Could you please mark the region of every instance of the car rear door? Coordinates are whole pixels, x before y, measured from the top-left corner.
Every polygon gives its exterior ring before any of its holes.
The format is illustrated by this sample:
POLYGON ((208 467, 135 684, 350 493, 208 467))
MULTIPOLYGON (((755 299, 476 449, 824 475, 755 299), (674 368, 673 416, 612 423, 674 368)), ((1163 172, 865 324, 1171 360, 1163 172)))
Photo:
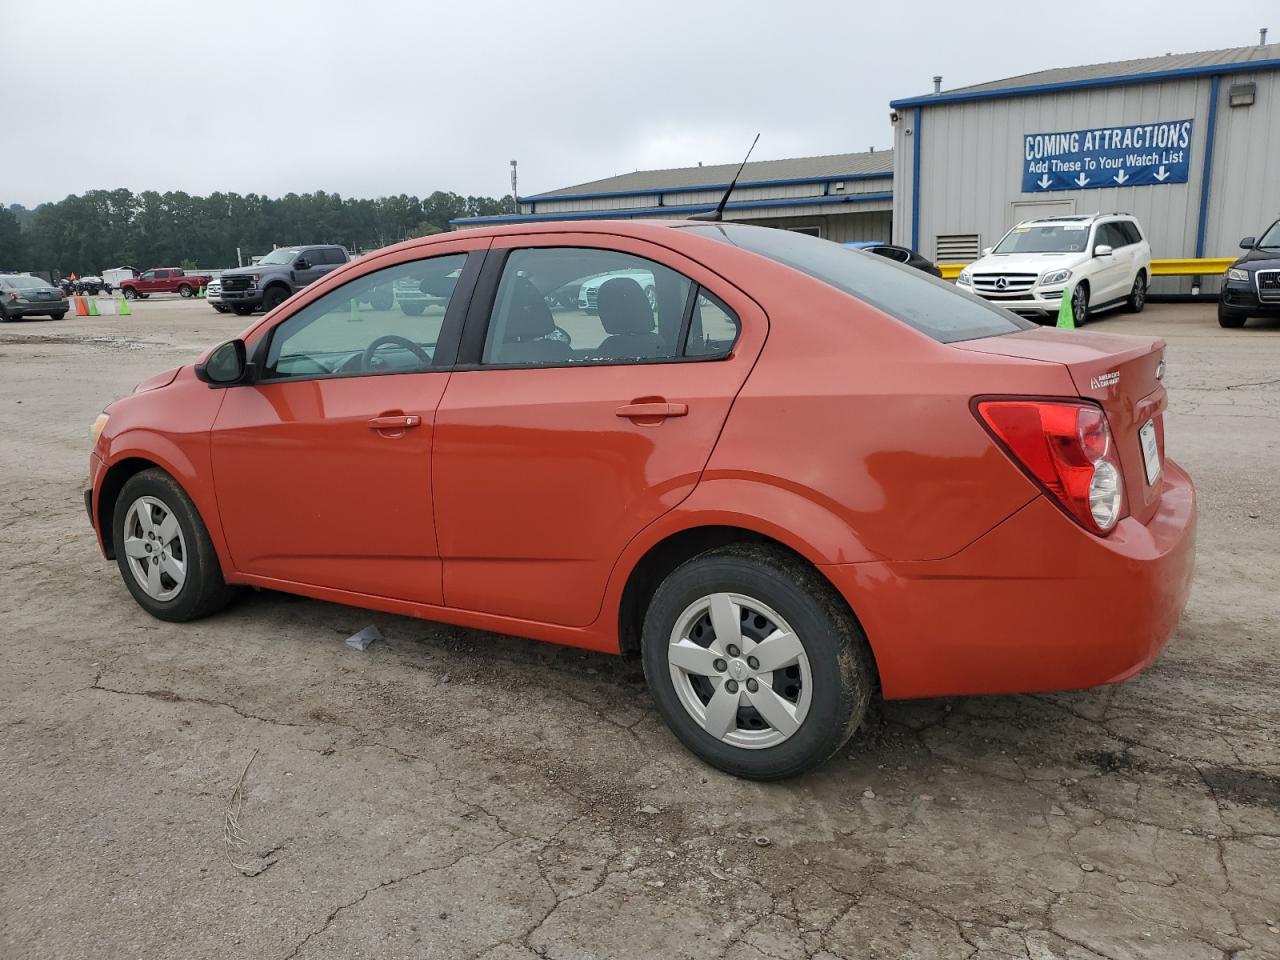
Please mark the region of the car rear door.
POLYGON ((715 274, 665 248, 630 238, 542 233, 495 240, 469 314, 458 363, 437 412, 433 483, 447 606, 543 622, 582 627, 598 617, 608 577, 623 548, 641 529, 688 497, 699 479, 730 408, 764 343, 768 321, 756 303, 715 274), (596 311, 578 307, 577 289, 603 275, 596 311), (652 305, 640 279, 647 273, 656 280, 652 305))
POLYGON ((441 574, 431 499, 432 450, 435 409, 447 383, 468 301, 488 239, 466 238, 429 246, 430 258, 413 249, 373 259, 362 273, 317 298, 306 298, 249 345, 260 376, 255 383, 228 387, 211 435, 213 470, 223 530, 237 570, 262 578, 431 604, 442 601, 441 574), (367 307, 369 289, 410 276, 419 282, 437 274, 455 276, 452 294, 419 316, 367 307))

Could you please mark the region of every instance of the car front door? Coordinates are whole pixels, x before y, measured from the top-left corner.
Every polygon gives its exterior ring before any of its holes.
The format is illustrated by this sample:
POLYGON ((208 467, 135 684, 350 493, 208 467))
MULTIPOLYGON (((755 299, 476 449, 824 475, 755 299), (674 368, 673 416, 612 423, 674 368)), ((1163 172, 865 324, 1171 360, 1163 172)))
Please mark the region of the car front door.
POLYGON ((143 272, 137 279, 136 288, 140 293, 147 294, 155 291, 157 275, 167 271, 160 271, 152 270, 143 272))
POLYGON ((648 524, 677 505, 694 489, 733 401, 764 342, 768 322, 757 305, 722 279, 667 249, 628 238, 567 234, 495 239, 468 318, 459 360, 437 412, 433 482, 447 606, 536 621, 582 627, 597 618, 611 570, 625 545, 648 524), (579 305, 578 289, 588 282, 596 289, 593 309, 579 305))
POLYGON ((488 240, 470 239, 431 245, 429 259, 419 251, 404 251, 375 259, 360 275, 295 309, 248 345, 258 373, 253 383, 228 388, 212 431, 213 470, 223 529, 236 569, 255 577, 425 603, 441 603, 442 589, 431 494, 434 413, 449 377, 466 306, 488 240), (452 295, 418 316, 367 307, 368 290, 398 279, 430 284, 459 271, 452 295))
POLYGON ((316 281, 331 269, 325 262, 325 251, 321 249, 310 249, 302 251, 299 257, 295 259, 294 269, 296 286, 300 288, 316 281), (306 266, 300 266, 303 262, 306 266))
POLYGON ((1114 223, 1103 223, 1097 228, 1094 249, 1101 245, 1112 246, 1112 253, 1108 256, 1096 258, 1099 268, 1096 278, 1097 286, 1091 296, 1091 303, 1098 305, 1112 301, 1128 293, 1130 251, 1126 250, 1127 240, 1116 227, 1114 223))

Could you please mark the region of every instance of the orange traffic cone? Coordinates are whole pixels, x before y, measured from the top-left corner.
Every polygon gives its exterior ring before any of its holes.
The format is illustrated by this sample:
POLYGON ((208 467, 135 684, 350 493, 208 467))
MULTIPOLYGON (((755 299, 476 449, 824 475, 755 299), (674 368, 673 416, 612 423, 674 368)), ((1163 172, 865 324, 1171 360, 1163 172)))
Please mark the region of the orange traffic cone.
POLYGON ((79 317, 84 317, 89 315, 88 307, 85 297, 80 295, 75 296, 76 314, 79 317))

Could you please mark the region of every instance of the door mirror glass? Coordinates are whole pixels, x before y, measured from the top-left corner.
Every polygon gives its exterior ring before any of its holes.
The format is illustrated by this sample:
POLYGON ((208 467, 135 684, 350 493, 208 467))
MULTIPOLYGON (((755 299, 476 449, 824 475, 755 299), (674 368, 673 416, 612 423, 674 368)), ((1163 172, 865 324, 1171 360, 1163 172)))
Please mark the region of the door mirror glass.
POLYGON ((227 385, 237 383, 244 377, 247 366, 246 346, 242 340, 236 339, 224 343, 215 348, 203 363, 197 365, 195 371, 199 379, 210 384, 227 385))
POLYGON ((1252 236, 1244 237, 1240 242, 1240 247, 1243 249, 1253 249, 1256 245, 1256 237, 1252 236))
POLYGON ((1112 246, 1105 244, 1100 244, 1095 247, 1094 253, 1096 257, 1108 257, 1113 254, 1113 250, 1112 246))

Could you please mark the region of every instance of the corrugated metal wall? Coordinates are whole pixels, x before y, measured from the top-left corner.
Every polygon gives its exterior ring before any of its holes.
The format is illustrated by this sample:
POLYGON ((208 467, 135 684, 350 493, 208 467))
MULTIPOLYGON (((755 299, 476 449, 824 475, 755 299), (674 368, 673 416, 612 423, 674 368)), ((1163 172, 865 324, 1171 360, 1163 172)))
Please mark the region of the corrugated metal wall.
MULTIPOLYGON (((992 245, 1016 221, 1031 212, 1014 206, 1017 202, 1069 201, 1075 213, 1122 211, 1133 213, 1146 228, 1156 259, 1195 256, 1212 78, 1198 78, 923 107, 919 134, 914 129, 914 108, 904 108, 895 127, 894 242, 911 243, 913 139, 921 136, 919 251, 933 258, 938 235, 979 233, 982 246, 992 245), (1194 123, 1189 180, 1184 184, 1030 193, 1021 192, 1023 134, 1193 118, 1194 123)), ((1221 79, 1204 256, 1232 256, 1241 236, 1257 232, 1280 212, 1280 73, 1226 75, 1221 79), (1257 82, 1256 104, 1232 109, 1226 103, 1231 83, 1257 82)), ((1163 281, 1154 289, 1166 293, 1190 281, 1163 281)))

